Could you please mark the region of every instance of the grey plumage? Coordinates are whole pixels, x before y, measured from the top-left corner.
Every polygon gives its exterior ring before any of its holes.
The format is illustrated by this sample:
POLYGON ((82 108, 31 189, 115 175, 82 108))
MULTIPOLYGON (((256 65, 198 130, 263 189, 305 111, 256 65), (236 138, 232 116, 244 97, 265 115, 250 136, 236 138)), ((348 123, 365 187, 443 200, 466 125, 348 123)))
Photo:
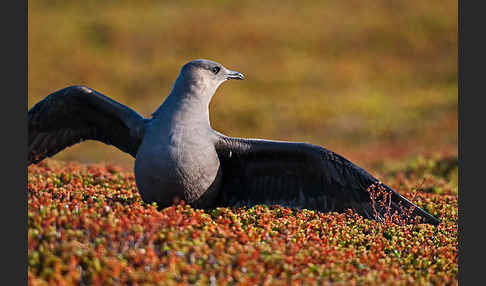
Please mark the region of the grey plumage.
MULTIPOLYGON (((73 86, 55 92, 36 104, 28 113, 29 150, 28 164, 36 163, 76 143, 90 139, 113 145, 135 157, 135 178, 142 199, 147 202, 157 202, 162 208, 171 205, 176 198, 183 199, 198 208, 211 208, 219 206, 249 206, 257 204, 280 204, 284 206, 313 209, 325 212, 334 211, 342 212, 350 208, 364 217, 380 220, 386 211, 384 207, 374 206, 379 215, 374 214, 368 188, 372 184, 380 184, 376 178, 338 154, 321 147, 305 143, 235 138, 226 136, 212 129, 209 120, 209 103, 219 85, 229 79, 243 79, 243 74, 226 69, 218 63, 206 60, 194 60, 183 66, 170 94, 160 107, 153 113, 151 119, 145 119, 129 108, 87 87, 73 86)), ((391 194, 391 211, 399 211, 401 205, 406 208, 414 206, 413 214, 420 216, 428 223, 438 224, 439 220, 416 206, 387 186, 380 185, 391 194)))

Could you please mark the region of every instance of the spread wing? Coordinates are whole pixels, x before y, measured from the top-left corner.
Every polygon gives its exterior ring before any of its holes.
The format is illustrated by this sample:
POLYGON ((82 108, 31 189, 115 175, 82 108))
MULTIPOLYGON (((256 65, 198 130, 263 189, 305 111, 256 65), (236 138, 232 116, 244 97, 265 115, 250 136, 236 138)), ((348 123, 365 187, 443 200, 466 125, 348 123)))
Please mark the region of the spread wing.
POLYGON ((366 171, 339 155, 321 147, 305 143, 233 138, 218 134, 216 149, 221 162, 222 170, 222 188, 220 192, 218 205, 225 206, 249 206, 257 204, 279 204, 283 206, 312 209, 324 212, 334 211, 341 212, 350 209, 366 218, 381 220, 387 210, 387 206, 382 206, 377 202, 373 205, 368 188, 371 184, 380 185, 388 192, 392 194, 388 211, 402 213, 400 207, 407 208, 414 206, 413 214, 423 217, 427 223, 438 224, 439 220, 416 206, 387 186, 381 183, 366 171))
POLYGON ((71 86, 52 93, 34 106, 28 112, 28 164, 37 163, 48 157, 52 156, 65 148, 85 140, 97 140, 109 145, 115 146, 121 150, 135 157, 144 134, 145 126, 147 120, 131 109, 111 99, 92 89, 82 86, 71 86))

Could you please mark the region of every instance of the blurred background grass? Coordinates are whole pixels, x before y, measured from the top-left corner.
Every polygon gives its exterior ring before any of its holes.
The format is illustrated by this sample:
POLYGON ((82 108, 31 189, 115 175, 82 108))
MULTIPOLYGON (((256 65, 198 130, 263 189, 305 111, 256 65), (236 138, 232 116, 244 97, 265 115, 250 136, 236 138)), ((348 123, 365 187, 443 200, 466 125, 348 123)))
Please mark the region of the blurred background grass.
MULTIPOLYGON (((29 1, 28 22, 28 108, 50 93, 69 85, 83 84, 101 92, 147 116, 158 107, 169 93, 182 65, 192 59, 207 58, 244 73, 247 81, 226 83, 220 87, 210 106, 213 128, 230 136, 302 141, 320 145, 344 155, 364 167, 391 158, 401 158, 415 154, 442 151, 457 153, 457 1, 384 0, 374 1, 228 1, 78 1, 45 0, 29 1)), ((90 141, 67 149, 53 158, 86 162, 108 161, 132 168, 133 158, 113 147, 90 141)))

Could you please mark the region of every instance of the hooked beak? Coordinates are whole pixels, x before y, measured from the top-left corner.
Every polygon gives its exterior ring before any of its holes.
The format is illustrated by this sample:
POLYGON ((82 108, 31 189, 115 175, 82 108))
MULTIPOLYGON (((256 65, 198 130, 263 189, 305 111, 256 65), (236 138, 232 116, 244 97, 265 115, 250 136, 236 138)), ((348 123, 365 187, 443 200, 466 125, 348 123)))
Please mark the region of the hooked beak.
POLYGON ((234 71, 228 70, 228 71, 225 75, 226 79, 233 79, 242 80, 244 79, 244 75, 242 73, 234 71))

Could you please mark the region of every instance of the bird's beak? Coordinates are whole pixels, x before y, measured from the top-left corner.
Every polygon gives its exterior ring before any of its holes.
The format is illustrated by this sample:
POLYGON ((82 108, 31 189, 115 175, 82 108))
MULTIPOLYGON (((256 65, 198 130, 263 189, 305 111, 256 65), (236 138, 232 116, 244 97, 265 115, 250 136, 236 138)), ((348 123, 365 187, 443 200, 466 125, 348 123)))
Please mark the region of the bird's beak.
POLYGON ((244 75, 242 73, 234 71, 228 70, 226 74, 225 75, 227 80, 232 79, 242 80, 244 79, 244 75))

